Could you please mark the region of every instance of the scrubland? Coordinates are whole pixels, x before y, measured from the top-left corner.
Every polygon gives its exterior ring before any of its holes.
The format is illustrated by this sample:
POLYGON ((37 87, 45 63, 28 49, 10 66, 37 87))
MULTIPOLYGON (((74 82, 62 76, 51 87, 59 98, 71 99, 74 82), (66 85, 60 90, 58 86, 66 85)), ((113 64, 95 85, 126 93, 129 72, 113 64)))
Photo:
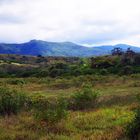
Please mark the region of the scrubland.
MULTIPOLYGON (((32 103, 28 102, 24 108, 20 108, 20 111, 17 113, 13 113, 0 116, 0 139, 3 140, 125 140, 129 140, 129 137, 127 135, 127 128, 128 124, 134 120, 136 112, 135 111, 139 106, 138 96, 140 93, 140 74, 131 74, 133 75, 121 76, 114 75, 102 76, 95 76, 91 75, 74 77, 60 78, 0 78, 0 87, 10 90, 11 89, 14 93, 13 89, 20 93, 32 98, 37 98, 37 103, 40 101, 41 106, 44 98, 48 101, 56 102, 56 98, 60 98, 69 103, 74 94, 83 90, 83 85, 90 85, 91 90, 98 92, 97 100, 94 106, 89 107, 87 106, 83 109, 75 108, 74 110, 71 106, 74 104, 70 104, 66 110, 66 117, 61 116, 60 119, 55 118, 50 122, 49 120, 37 119, 34 114, 34 109, 31 107, 32 103)), ((62 115, 64 115, 62 111, 62 115)))

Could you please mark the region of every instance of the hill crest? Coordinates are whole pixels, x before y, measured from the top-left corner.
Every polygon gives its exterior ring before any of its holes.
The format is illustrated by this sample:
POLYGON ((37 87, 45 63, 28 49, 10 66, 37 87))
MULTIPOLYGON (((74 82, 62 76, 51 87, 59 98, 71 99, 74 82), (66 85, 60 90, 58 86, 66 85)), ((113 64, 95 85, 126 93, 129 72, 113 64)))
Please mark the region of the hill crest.
POLYGON ((110 54, 112 49, 116 47, 119 47, 125 50, 130 47, 130 48, 136 52, 140 52, 140 48, 138 47, 125 44, 110 45, 98 46, 92 47, 88 47, 80 45, 70 42, 50 42, 39 40, 35 40, 35 39, 28 42, 16 44, 16 43, 11 44, 5 43, 0 43, 0 54, 12 54, 27 55, 31 55, 35 56, 39 55, 46 56, 59 56, 74 57, 72 56, 79 57, 87 57, 94 56, 105 55, 110 54))

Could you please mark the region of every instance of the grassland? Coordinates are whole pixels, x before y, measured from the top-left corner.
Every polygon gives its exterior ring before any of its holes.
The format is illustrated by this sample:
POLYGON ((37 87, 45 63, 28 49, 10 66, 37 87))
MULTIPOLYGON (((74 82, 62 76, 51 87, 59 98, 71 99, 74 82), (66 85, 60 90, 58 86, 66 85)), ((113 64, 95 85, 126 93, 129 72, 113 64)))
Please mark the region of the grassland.
POLYGON ((97 104, 95 108, 82 111, 69 111, 67 118, 59 122, 52 125, 44 122, 40 122, 34 119, 32 111, 25 110, 20 113, 21 114, 2 117, 0 117, 0 140, 129 140, 126 135, 125 131, 127 126, 133 119, 135 115, 135 110, 138 106, 138 102, 136 98, 137 95, 140 94, 140 74, 125 76, 110 75, 106 76, 82 76, 76 77, 54 78, 0 78, 0 87, 6 87, 18 90, 24 92, 28 95, 42 94, 49 98, 62 97, 68 98, 79 89, 80 89, 83 83, 90 84, 92 85, 93 90, 98 90, 100 94, 97 104))

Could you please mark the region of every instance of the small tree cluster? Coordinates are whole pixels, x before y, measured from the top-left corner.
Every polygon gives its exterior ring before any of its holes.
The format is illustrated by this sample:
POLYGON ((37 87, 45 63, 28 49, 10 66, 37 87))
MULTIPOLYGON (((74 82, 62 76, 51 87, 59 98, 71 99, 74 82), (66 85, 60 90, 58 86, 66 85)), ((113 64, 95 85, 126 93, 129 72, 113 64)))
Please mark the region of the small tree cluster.
POLYGON ((118 48, 115 48, 111 51, 112 55, 119 55, 119 56, 125 53, 123 52, 122 48, 116 47, 118 48))

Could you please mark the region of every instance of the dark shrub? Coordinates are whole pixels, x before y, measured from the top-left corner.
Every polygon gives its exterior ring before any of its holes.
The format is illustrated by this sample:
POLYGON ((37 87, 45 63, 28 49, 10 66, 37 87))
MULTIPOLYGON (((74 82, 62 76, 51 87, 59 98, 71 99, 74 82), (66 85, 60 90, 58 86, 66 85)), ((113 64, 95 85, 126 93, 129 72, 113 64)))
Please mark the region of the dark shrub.
POLYGON ((109 74, 108 70, 106 69, 101 69, 100 72, 101 75, 105 75, 109 74))
POLYGON ((63 74, 63 70, 61 69, 57 69, 55 68, 49 71, 49 76, 53 78, 60 76, 63 74))
POLYGON ((7 115, 16 114, 25 106, 26 102, 26 96, 22 93, 15 91, 17 90, 12 90, 4 88, 0 88, 0 114, 3 115, 7 115))
POLYGON ((58 69, 63 69, 64 70, 68 69, 68 65, 63 63, 56 63, 54 67, 58 69))
POLYGON ((133 140, 139 140, 140 138, 140 134, 139 136, 140 132, 140 109, 137 109, 136 114, 134 119, 127 127, 127 135, 133 140))
POLYGON ((82 70, 79 68, 72 70, 71 73, 73 76, 78 76, 82 75, 82 70))
POLYGON ((133 70, 132 66, 126 66, 122 68, 120 74, 125 75, 133 74, 133 70))
POLYGON ((37 74, 34 75, 37 77, 47 77, 49 73, 47 69, 42 69, 44 70, 40 70, 37 74))
POLYGON ((22 79, 11 79, 7 81, 9 84, 17 85, 21 85, 26 84, 26 81, 22 79))
POLYGON ((81 71, 83 71, 83 75, 90 75, 95 73, 96 72, 92 69, 90 68, 86 68, 81 71))
MULTIPOLYGON (((135 116, 133 120, 128 124, 126 128, 126 132, 130 139, 133 140, 139 140, 140 138, 140 106, 138 106, 138 107, 135 111, 135 116)), ((137 98, 140 103, 140 95, 137 95, 137 98)))

